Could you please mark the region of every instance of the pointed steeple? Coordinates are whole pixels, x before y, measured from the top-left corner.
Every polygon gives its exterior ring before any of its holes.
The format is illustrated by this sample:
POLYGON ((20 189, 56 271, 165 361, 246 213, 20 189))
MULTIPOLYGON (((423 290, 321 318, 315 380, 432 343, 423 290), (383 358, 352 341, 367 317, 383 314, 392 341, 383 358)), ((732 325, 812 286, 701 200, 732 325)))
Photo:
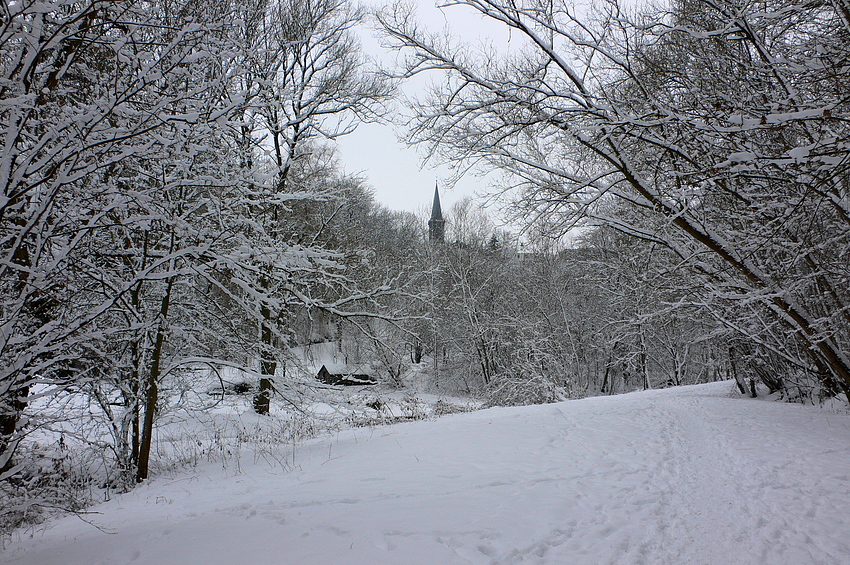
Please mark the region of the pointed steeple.
POLYGON ((444 232, 445 222, 442 216, 438 187, 435 182, 435 190, 431 216, 430 220, 428 221, 429 231, 429 240, 433 243, 444 243, 444 232))
POLYGON ((435 189, 433 202, 431 220, 443 220, 442 215, 438 187, 435 182, 435 189))

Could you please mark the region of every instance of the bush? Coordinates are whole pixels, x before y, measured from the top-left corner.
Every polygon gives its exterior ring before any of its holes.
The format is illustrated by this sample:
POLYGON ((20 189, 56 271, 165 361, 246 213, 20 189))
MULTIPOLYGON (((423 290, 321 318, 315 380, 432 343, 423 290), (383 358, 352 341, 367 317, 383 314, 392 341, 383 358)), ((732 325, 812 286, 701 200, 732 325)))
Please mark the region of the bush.
POLYGON ((502 376, 493 379, 486 391, 486 406, 518 406, 534 404, 542 404, 560 401, 568 397, 566 392, 547 377, 542 375, 537 375, 530 377, 518 375, 520 376, 502 376))

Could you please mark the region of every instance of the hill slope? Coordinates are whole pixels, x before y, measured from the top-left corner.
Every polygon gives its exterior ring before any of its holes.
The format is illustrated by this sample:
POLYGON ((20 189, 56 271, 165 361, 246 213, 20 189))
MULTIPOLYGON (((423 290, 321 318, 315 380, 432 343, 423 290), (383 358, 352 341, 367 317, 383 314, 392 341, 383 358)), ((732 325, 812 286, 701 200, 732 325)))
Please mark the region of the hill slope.
POLYGON ((651 564, 759 564, 850 563, 850 416, 801 406, 730 397, 730 383, 711 384, 530 407, 489 410, 394 426, 354 430, 298 447, 293 470, 285 472, 262 461, 242 463, 242 473, 225 477, 220 466, 208 465, 176 478, 160 478, 93 510, 99 513, 87 517, 104 532, 72 516, 58 521, 51 529, 14 542, 0 556, 0 561, 21 565, 126 564, 450 564, 454 563, 651 564))

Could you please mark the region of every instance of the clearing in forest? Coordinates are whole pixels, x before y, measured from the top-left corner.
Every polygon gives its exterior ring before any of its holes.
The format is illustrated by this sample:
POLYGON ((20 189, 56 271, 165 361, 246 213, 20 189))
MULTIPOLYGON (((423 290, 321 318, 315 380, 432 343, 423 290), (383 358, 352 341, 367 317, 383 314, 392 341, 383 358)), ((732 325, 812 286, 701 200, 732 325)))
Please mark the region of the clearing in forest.
POLYGON ((727 382, 516 408, 497 408, 396 425, 354 429, 298 446, 291 469, 283 470, 267 458, 241 462, 240 472, 223 472, 221 464, 205 464, 177 476, 156 478, 136 490, 95 507, 85 518, 98 529, 73 516, 58 520, 48 530, 22 534, 4 549, 1 561, 16 565, 179 564, 451 564, 455 563, 650 564, 838 564, 850 562, 850 514, 850 415, 812 407, 738 397, 727 382))

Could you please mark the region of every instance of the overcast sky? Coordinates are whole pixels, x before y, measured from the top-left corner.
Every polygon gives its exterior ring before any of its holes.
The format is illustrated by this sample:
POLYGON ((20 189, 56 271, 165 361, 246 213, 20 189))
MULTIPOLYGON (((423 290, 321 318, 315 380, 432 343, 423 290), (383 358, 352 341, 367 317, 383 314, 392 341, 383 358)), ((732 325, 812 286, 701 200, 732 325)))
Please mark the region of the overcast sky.
MULTIPOLYGON (((376 200, 390 209, 414 211, 430 206, 435 184, 439 184, 444 210, 465 196, 473 196, 485 192, 488 180, 469 173, 450 190, 446 186, 453 173, 445 166, 423 165, 421 157, 415 148, 408 147, 398 139, 399 128, 390 125, 362 124, 357 130, 339 140, 339 155, 344 169, 349 173, 360 174, 373 187, 376 200)), ((507 43, 508 34, 506 30, 484 19, 468 6, 449 6, 439 9, 433 0, 416 0, 418 19, 429 29, 435 31, 447 26, 457 35, 474 44, 486 41, 503 45, 507 43)), ((392 61, 392 55, 382 51, 371 30, 363 29, 361 39, 364 51, 384 62, 392 61)), ((404 86, 403 90, 408 96, 429 82, 429 77, 404 86)), ((376 7, 385 4, 384 0, 363 0, 364 4, 376 7)))

